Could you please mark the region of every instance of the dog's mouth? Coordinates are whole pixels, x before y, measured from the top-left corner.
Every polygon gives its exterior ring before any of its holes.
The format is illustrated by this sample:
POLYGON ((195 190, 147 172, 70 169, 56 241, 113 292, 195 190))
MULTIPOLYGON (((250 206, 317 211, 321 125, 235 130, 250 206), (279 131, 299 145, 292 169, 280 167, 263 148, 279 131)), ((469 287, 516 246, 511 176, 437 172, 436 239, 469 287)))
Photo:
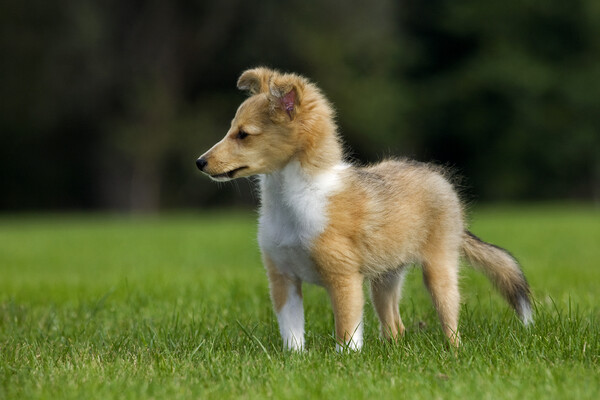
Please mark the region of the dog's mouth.
POLYGON ((229 171, 224 173, 214 175, 210 175, 211 178, 217 181, 225 181, 229 180, 234 179, 236 174, 240 171, 248 168, 248 166, 242 166, 229 171))

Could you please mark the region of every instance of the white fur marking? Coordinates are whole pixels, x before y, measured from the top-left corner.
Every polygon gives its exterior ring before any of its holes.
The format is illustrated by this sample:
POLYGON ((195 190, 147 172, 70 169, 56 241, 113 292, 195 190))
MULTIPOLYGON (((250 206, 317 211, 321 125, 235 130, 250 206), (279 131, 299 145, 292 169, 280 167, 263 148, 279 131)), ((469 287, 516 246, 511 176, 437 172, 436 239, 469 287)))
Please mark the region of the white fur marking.
POLYGON ((532 311, 530 306, 524 299, 520 299, 520 303, 521 319, 524 325, 527 326, 531 324, 533 324, 533 320, 532 311))
POLYGON ((363 345, 363 328, 362 317, 361 321, 355 329, 349 341, 342 345, 339 343, 336 344, 336 352, 343 352, 348 350, 356 351, 360 351, 363 345))
POLYGON ((304 316, 302 299, 298 294, 293 284, 288 287, 288 295, 284 305, 277 314, 280 331, 283 341, 284 348, 288 350, 302 350, 305 348, 304 333, 304 316))
POLYGON ((226 176, 218 177, 210 176, 209 174, 209 178, 213 180, 213 181, 220 182, 227 182, 233 179, 226 176))
POLYGON ((303 171, 298 161, 292 161, 280 171, 267 175, 261 176, 261 204, 258 239, 261 249, 270 257, 280 271, 288 276, 297 277, 304 281, 316 284, 321 283, 310 256, 310 250, 314 239, 324 231, 327 225, 327 209, 329 196, 339 190, 342 185, 339 173, 343 168, 337 166, 328 171, 312 176, 303 171))

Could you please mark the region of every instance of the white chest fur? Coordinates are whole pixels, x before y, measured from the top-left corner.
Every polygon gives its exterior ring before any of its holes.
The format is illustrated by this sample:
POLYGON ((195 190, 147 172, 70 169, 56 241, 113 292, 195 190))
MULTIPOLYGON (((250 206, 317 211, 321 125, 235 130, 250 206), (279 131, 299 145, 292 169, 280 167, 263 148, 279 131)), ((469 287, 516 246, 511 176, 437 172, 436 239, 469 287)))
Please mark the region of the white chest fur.
POLYGON ((268 255, 282 273, 311 283, 320 284, 320 279, 311 257, 311 250, 314 239, 324 231, 328 224, 327 211, 330 196, 341 188, 342 182, 340 173, 347 166, 338 166, 313 176, 308 175, 301 167, 298 161, 292 161, 281 171, 261 177, 261 205, 259 223, 258 241, 262 251, 268 255))

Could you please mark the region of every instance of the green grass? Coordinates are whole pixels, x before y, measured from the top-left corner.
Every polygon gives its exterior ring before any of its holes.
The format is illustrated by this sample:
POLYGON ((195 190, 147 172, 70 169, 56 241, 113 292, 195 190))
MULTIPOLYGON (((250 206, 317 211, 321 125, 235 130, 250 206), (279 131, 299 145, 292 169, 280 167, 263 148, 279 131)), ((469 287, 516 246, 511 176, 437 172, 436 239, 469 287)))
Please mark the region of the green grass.
POLYGON ((300 355, 282 352, 277 325, 270 306, 266 278, 261 265, 255 237, 256 223, 252 214, 221 213, 217 215, 181 214, 152 218, 99 215, 0 216, 0 398, 96 399, 115 398, 351 398, 470 398, 479 399, 550 398, 597 399, 600 392, 600 290, 600 212, 589 206, 525 206, 521 207, 492 207, 475 210, 471 216, 471 230, 484 239, 508 248, 519 258, 534 292, 536 324, 526 330, 482 276, 467 268, 463 269, 461 327, 463 344, 457 355, 447 346, 417 269, 409 274, 400 308, 408 333, 397 345, 379 341, 377 321, 369 304, 365 313, 365 347, 361 353, 336 354, 332 337, 333 319, 325 291, 305 285, 308 351, 300 355))

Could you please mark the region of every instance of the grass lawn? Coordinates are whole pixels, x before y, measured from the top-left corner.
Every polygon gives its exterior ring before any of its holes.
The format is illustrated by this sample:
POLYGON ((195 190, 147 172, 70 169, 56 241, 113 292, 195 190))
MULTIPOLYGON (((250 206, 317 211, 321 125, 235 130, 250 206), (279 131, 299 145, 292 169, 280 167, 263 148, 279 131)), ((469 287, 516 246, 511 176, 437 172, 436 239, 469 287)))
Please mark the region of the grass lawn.
POLYGON ((408 333, 397 345, 379 341, 377 321, 370 304, 365 310, 365 347, 360 353, 338 354, 334 351, 333 316, 324 290, 304 285, 308 351, 299 355, 282 352, 276 321, 272 312, 255 237, 256 224, 253 214, 234 213, 165 215, 157 218, 93 215, 0 216, 0 399, 202 398, 389 398, 558 399, 598 399, 600 395, 600 211, 590 206, 529 206, 479 208, 471 212, 471 230, 483 239, 507 248, 521 261, 535 296, 535 326, 525 329, 483 276, 465 267, 462 280, 463 305, 460 324, 463 346, 457 354, 448 348, 417 268, 409 274, 400 308, 408 333))

